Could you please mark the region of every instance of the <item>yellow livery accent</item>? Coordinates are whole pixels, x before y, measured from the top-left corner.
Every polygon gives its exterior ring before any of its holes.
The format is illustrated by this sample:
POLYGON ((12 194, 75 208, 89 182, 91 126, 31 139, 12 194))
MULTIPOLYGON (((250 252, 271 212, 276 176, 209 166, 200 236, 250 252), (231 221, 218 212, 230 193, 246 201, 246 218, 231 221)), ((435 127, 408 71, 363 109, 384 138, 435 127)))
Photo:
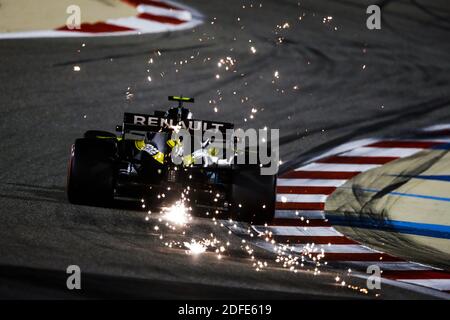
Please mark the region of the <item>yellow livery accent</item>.
POLYGON ((164 154, 161 152, 159 152, 153 156, 154 159, 162 164, 164 163, 164 154))
POLYGON ((172 148, 177 144, 175 140, 170 139, 167 141, 167 145, 172 148))
POLYGON ((175 100, 179 100, 188 101, 192 99, 188 97, 184 97, 175 96, 171 97, 175 100))
POLYGON ((183 164, 186 166, 188 166, 194 163, 194 159, 192 155, 187 155, 183 157, 183 164))
POLYGON ((219 150, 217 148, 213 147, 212 147, 208 149, 208 154, 211 156, 217 156, 219 154, 219 150))
POLYGON ((145 144, 144 140, 135 140, 135 147, 139 150, 143 150, 145 146, 145 144))

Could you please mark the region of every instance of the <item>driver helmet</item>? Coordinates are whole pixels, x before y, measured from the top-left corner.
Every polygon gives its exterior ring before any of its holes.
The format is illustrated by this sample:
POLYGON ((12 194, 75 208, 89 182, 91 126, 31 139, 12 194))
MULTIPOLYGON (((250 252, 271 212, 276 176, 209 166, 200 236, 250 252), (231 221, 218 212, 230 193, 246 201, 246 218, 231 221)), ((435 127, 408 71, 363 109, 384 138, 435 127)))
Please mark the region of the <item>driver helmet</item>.
POLYGON ((168 110, 165 115, 165 118, 172 119, 179 121, 181 121, 194 118, 192 113, 189 109, 182 107, 173 107, 168 110))

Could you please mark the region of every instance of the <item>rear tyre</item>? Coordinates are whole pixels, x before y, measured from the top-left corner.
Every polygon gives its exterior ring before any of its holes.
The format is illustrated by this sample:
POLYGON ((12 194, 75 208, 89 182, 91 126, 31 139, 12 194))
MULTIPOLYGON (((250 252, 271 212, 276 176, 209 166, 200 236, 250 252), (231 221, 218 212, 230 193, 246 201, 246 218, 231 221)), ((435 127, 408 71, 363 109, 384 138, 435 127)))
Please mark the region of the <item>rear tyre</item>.
POLYGON ((232 217, 237 220, 259 225, 269 223, 273 220, 275 210, 276 184, 276 175, 261 175, 259 165, 246 165, 238 166, 233 172, 233 180, 231 196, 232 202, 232 217))
POLYGON ((72 203, 78 204, 101 205, 108 205, 112 204, 114 191, 114 159, 117 148, 115 141, 108 139, 90 139, 85 138, 81 139, 77 139, 72 147, 69 164, 67 182, 67 190, 68 200, 72 203))

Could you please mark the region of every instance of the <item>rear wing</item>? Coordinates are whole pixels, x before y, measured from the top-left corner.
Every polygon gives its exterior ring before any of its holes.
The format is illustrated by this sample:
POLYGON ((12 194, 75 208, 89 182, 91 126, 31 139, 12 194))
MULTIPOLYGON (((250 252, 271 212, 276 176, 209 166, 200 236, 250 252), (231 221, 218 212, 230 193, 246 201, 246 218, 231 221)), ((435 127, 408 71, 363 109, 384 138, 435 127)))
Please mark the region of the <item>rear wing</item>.
POLYGON ((160 116, 135 113, 124 113, 123 125, 115 127, 117 132, 128 133, 132 131, 147 132, 156 132, 169 127, 179 126, 193 134, 196 131, 201 131, 203 132, 208 130, 219 131, 225 136, 227 129, 233 129, 234 125, 230 123, 204 120, 188 119, 178 122, 173 119, 168 119, 160 116))
POLYGON ((181 96, 169 96, 168 99, 170 101, 174 101, 185 102, 194 103, 194 98, 185 97, 181 96))

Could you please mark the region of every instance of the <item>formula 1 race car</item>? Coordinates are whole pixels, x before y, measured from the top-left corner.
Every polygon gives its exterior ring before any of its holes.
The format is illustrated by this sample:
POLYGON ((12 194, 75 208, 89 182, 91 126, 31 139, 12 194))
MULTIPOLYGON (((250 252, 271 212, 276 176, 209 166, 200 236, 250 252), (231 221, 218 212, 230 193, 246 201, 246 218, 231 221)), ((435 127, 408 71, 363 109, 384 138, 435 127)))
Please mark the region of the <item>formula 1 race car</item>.
MULTIPOLYGON (((252 164, 243 163, 239 164, 235 162, 238 152, 234 149, 230 156, 218 151, 222 148, 233 147, 235 142, 226 138, 218 139, 195 133, 210 131, 223 133, 235 127, 229 123, 193 119, 191 111, 183 106, 183 102, 195 102, 192 98, 170 96, 169 100, 178 102, 178 106, 172 108, 167 111, 155 111, 153 115, 133 113, 125 113, 123 124, 116 127, 117 135, 109 132, 93 130, 88 131, 72 145, 67 178, 67 191, 69 202, 77 204, 112 206, 119 200, 144 201, 154 206, 169 205, 184 195, 195 212, 201 212, 256 224, 270 222, 275 212, 276 174, 262 175, 261 170, 262 165, 258 158, 257 162, 252 164), (181 128, 195 137, 189 141, 183 136, 176 134, 181 128), (194 151, 186 153, 187 145, 191 146, 194 151)), ((251 152, 247 147, 243 152, 247 154, 251 152)))

